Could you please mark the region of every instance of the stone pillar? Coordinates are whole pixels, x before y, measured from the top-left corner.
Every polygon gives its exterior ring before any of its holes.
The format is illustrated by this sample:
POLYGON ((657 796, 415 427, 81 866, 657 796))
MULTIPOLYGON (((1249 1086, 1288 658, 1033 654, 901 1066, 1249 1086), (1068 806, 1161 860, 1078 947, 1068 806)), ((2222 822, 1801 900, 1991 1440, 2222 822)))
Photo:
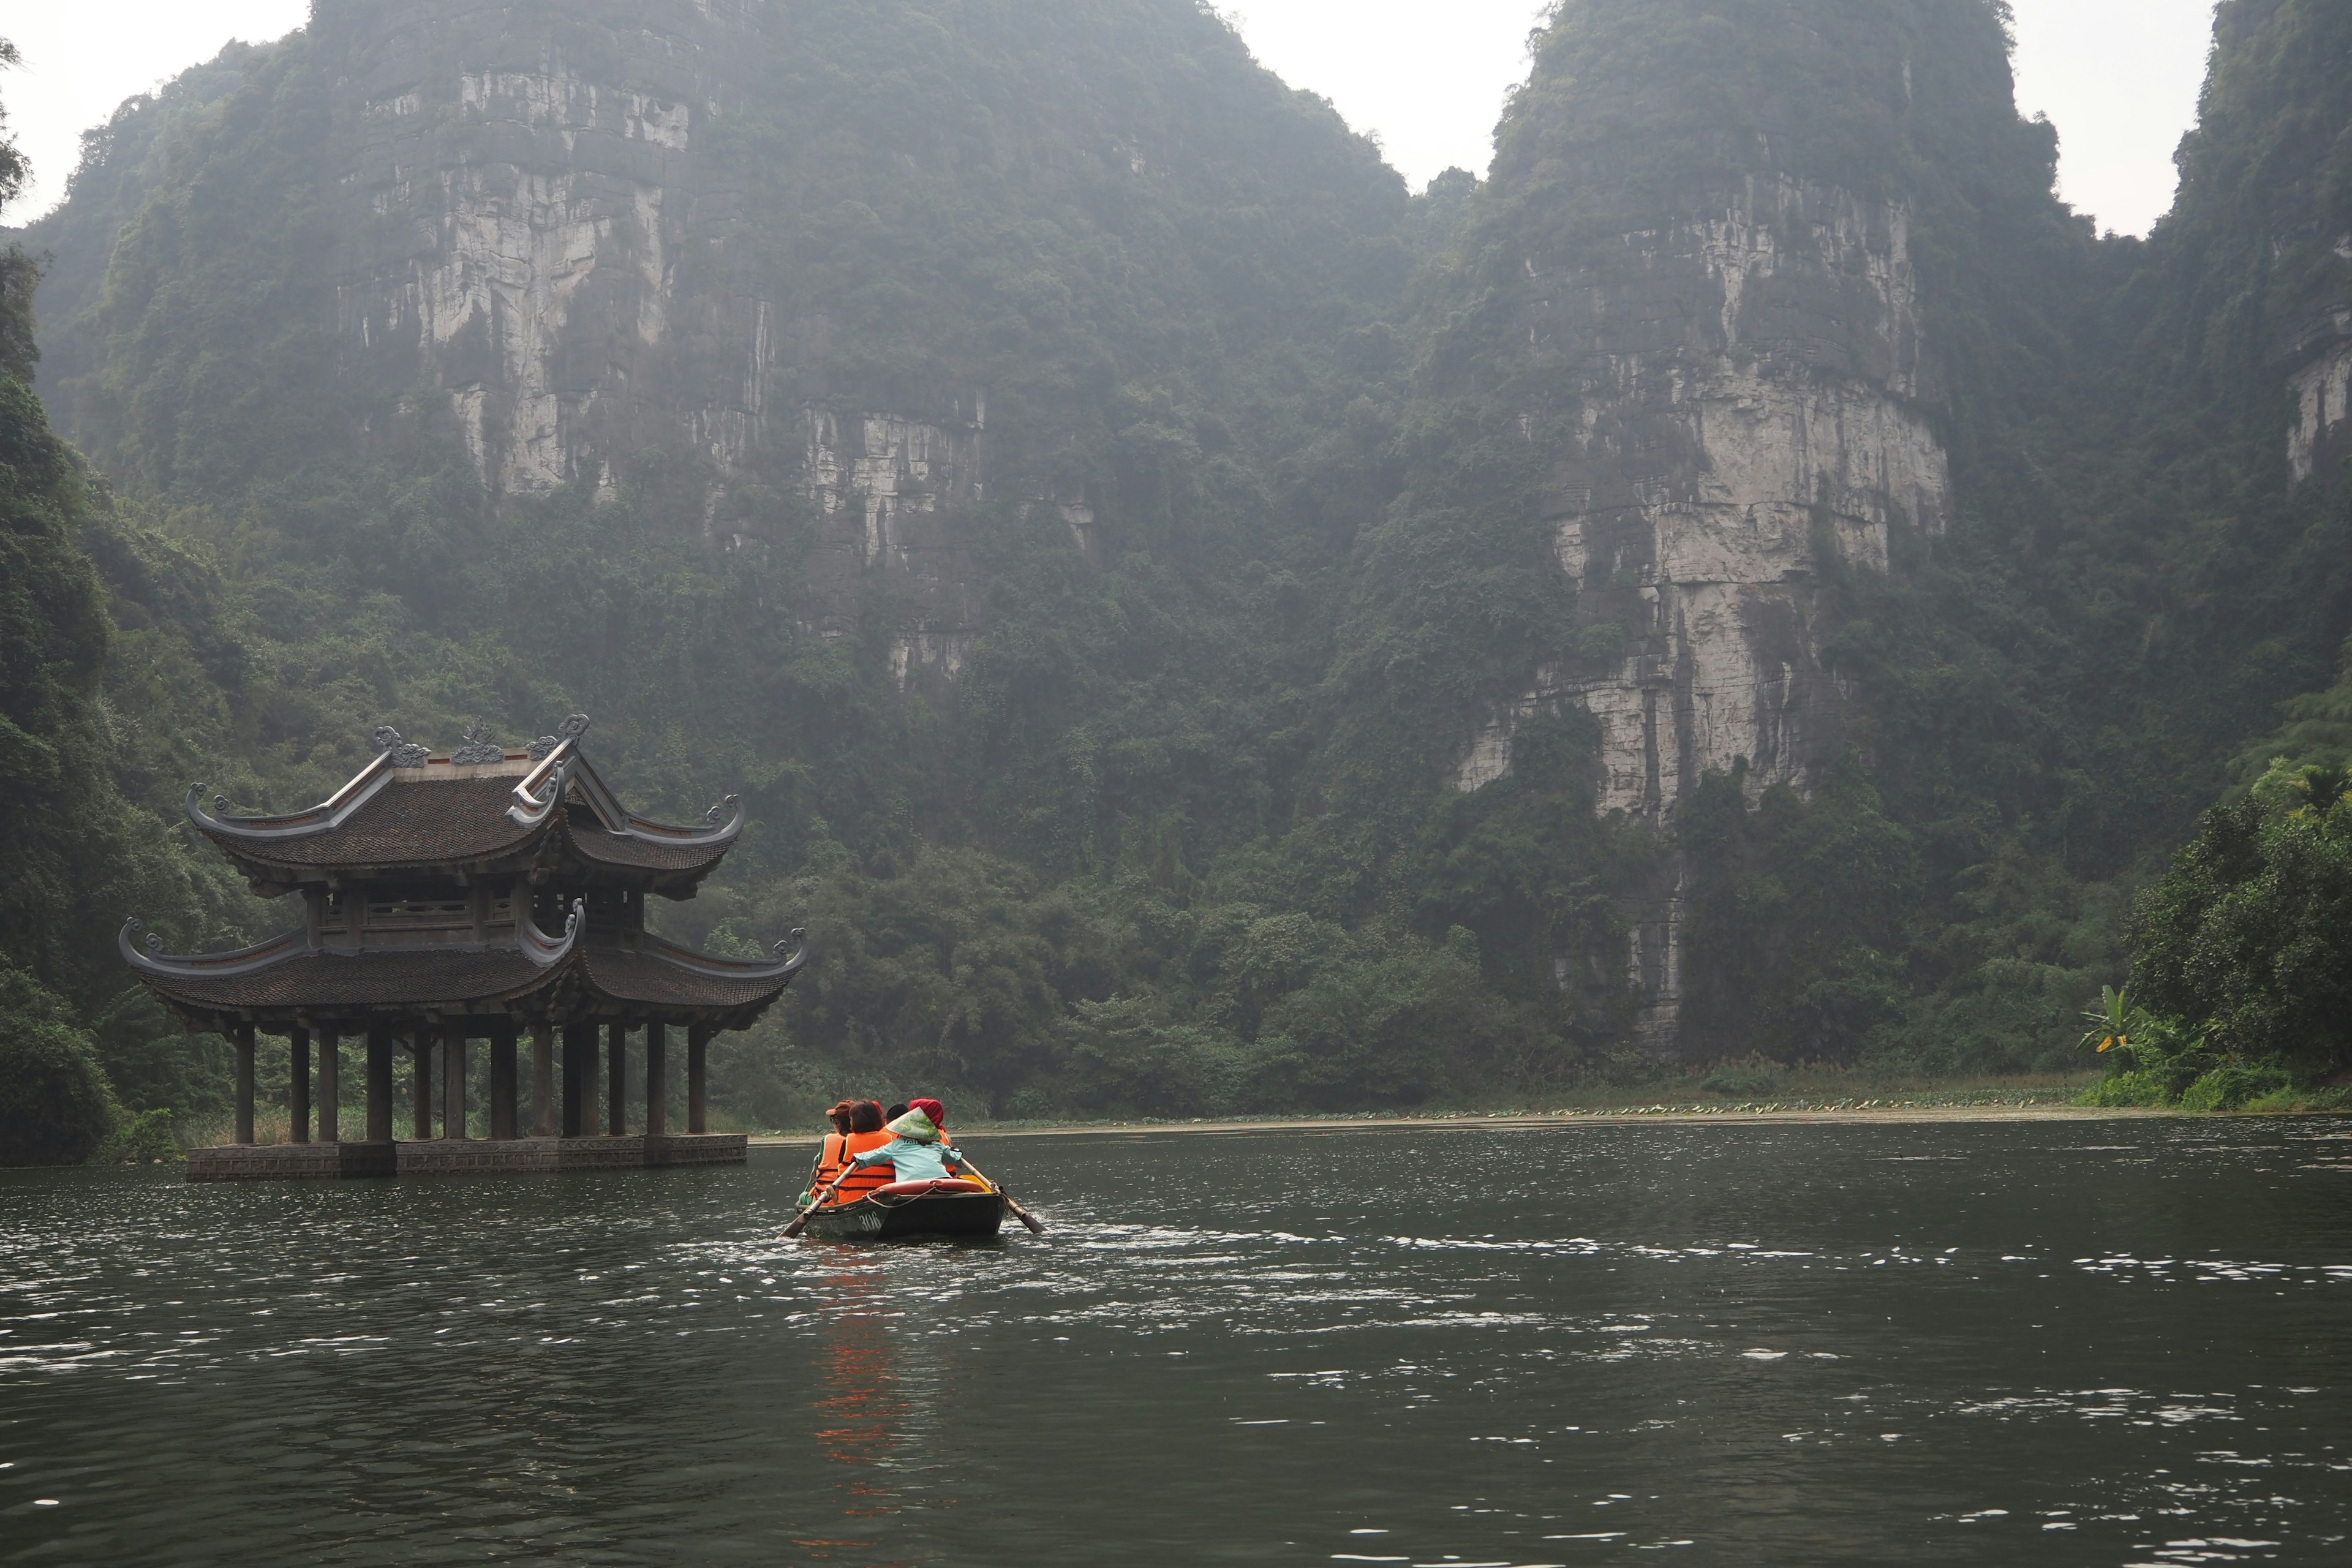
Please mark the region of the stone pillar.
POLYGON ((698 1023, 688 1026, 688 1133, 699 1135, 707 1132, 707 1101, 706 1084, 707 1046, 716 1031, 712 1025, 698 1023))
POLYGON ((625 1096, 627 1026, 625 1022, 614 1021, 608 1027, 607 1047, 608 1055, 607 1068, 606 1128, 608 1135, 620 1136, 626 1132, 625 1096))
POLYGON ((232 1026, 231 1037, 235 1051, 235 1142, 242 1146, 255 1143, 255 1028, 250 1023, 232 1026))
POLYGON ((561 1136, 568 1138, 580 1137, 591 1130, 586 1102, 593 1070, 597 1032, 595 1025, 577 1022, 567 1025, 563 1031, 563 1079, 561 1136))
POLYGON ((467 1025, 454 1019, 443 1025, 443 1116, 442 1135, 445 1140, 467 1139, 467 1025))
POLYGON ((340 1143, 340 1035, 335 1029, 323 1029, 320 1033, 316 1095, 319 1142, 340 1143))
POLYGON ((667 1129, 667 1047, 665 1024, 657 1019, 647 1022, 646 1032, 646 1109, 645 1130, 648 1137, 665 1135, 667 1129))
POLYGON ((554 1030, 551 1020, 542 1017, 532 1021, 533 1061, 532 1137, 544 1138, 554 1136, 553 1047, 554 1030))
POLYGON ((413 1123, 412 1137, 417 1141, 430 1140, 433 1135, 433 1037, 429 1026, 419 1026, 411 1037, 411 1047, 415 1068, 412 1099, 413 1123))
POLYGON ((491 1034, 490 1087, 490 1138, 508 1142, 517 1137, 518 1068, 517 1028, 510 1020, 494 1025, 491 1034))
POLYGON ((366 1032, 366 1071, 365 1075, 366 1141, 372 1143, 388 1143, 394 1139, 394 1044, 389 1027, 385 1024, 371 1022, 366 1032))
POLYGON ((298 1026, 289 1028, 288 1035, 289 1057, 289 1142, 300 1144, 310 1142, 310 1030, 298 1026))

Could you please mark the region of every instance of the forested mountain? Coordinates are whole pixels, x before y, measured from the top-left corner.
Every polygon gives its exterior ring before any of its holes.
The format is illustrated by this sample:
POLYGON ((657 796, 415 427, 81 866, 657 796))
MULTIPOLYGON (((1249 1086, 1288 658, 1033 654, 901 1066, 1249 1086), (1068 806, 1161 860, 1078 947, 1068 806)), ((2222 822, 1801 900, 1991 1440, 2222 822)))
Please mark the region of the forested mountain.
POLYGON ((2328 687, 2347 630, 2347 375, 2352 375, 2352 16, 2321 0, 2228 0, 2177 210, 2147 241, 2100 237, 2053 195, 2056 131, 2016 115, 2000 5, 1972 0, 1561 0, 1500 121, 1494 167, 1414 195, 1320 100, 1286 89, 1194 0, 320 1, 307 29, 199 67, 91 133, 66 204, 16 237, 45 263, 37 389, 89 468, 31 467, 72 593, 23 597, 52 688, 23 733, 91 736, 75 810, 118 798, 136 887, 12 872, 53 952, 12 934, 11 957, 106 1026, 97 1047, 131 1103, 201 1102, 202 1063, 87 961, 127 910, 248 941, 281 925, 166 826, 188 782, 278 808, 317 799, 359 765, 375 723, 446 745, 471 719, 513 739, 581 709, 629 789, 678 816, 740 790, 755 821, 720 884, 667 913, 672 935, 730 952, 805 923, 817 958, 783 1008, 720 1063, 740 1115, 766 1121, 876 1076, 948 1086, 1003 1113, 1395 1105, 1722 1056, 2025 1067, 2072 1047, 2071 1016, 2126 969, 2128 904, 2214 796, 2263 771, 2283 700, 2328 687))

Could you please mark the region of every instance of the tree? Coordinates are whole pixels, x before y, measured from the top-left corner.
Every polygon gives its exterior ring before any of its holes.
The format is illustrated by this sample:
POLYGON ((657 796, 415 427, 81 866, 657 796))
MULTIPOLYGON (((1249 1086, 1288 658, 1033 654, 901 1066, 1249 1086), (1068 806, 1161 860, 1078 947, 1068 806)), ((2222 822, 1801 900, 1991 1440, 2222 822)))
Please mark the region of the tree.
POLYGON ((2305 803, 2284 811, 2256 794, 2208 811, 2197 835, 2137 907, 2134 985, 2150 1008, 2204 1032, 2215 1051, 2241 1062, 2279 1061, 2309 1077, 2352 1066, 2352 805, 2336 803, 2321 815, 2305 803))
POLYGON ((0 964, 0 1166, 76 1163, 88 1160, 102 1147, 119 1120, 115 1100, 89 1035, 75 1026, 68 1004, 18 969, 0 964))

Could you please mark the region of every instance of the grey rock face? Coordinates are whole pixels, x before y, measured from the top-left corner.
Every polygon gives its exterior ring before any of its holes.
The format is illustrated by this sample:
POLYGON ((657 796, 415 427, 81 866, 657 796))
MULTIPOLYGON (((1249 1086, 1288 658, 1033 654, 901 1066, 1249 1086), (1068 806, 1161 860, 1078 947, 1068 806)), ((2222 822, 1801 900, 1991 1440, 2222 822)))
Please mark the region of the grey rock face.
POLYGON ((706 147, 730 111, 758 93, 771 43, 744 0, 571 0, 558 7, 424 0, 417 4, 329 5, 316 25, 340 68, 335 91, 340 240, 337 336, 344 373, 445 400, 484 482, 499 497, 532 496, 582 481, 610 489, 634 452, 648 447, 703 453, 715 480, 702 527, 731 546, 745 542, 715 510, 720 483, 757 468, 789 472, 819 520, 810 568, 814 627, 828 637, 855 626, 859 577, 885 572, 903 609, 893 660, 903 680, 928 670, 951 679, 973 635, 973 593, 951 512, 983 496, 985 392, 957 395, 953 422, 835 403, 792 384, 790 345, 820 326, 783 320, 748 237, 739 183, 706 147))
POLYGON ((768 304, 740 287, 726 245, 733 205, 699 156, 698 142, 757 65, 759 48, 740 7, 658 1, 629 7, 570 5, 561 22, 540 8, 426 0, 423 5, 332 6, 320 17, 321 41, 338 58, 335 167, 343 201, 337 328, 344 363, 359 375, 426 380, 447 400, 484 480, 500 494, 534 493, 604 474, 615 455, 686 426, 718 460, 739 460, 765 430, 775 342, 768 304))
MULTIPOLYGON (((2294 412, 2286 449, 2291 483, 2298 484, 2352 453, 2352 304, 2339 304, 2315 314, 2286 358, 2292 366, 2285 380, 2294 412)), ((2336 247, 2339 254, 2352 261, 2352 237, 2347 237, 2336 247)))
POLYGON ((804 410, 807 436, 803 484, 823 515, 822 542, 809 570, 816 603, 842 607, 819 624, 820 635, 839 636, 855 628, 842 612, 855 604, 858 576, 877 568, 911 590, 911 601, 891 646, 891 666, 902 687, 926 675, 950 682, 960 673, 979 624, 980 593, 953 520, 956 510, 984 500, 985 393, 974 392, 964 421, 951 428, 882 414, 842 416, 815 405, 804 410))
MULTIPOLYGON (((1885 570, 1895 529, 1940 533, 1951 509, 1947 458, 1926 416, 1935 386, 1921 340, 1906 208, 1790 178, 1757 177, 1707 197, 1657 229, 1621 236, 1598 262, 1559 269, 1529 257, 1523 290, 1529 353, 1559 354, 1572 369, 1578 395, 1573 432, 1551 454, 1546 510, 1586 622, 1622 626, 1622 639, 1542 670, 1532 689, 1473 737, 1457 770, 1457 787, 1475 790, 1508 770, 1511 731, 1528 713, 1580 705, 1601 721, 1601 805, 1670 826, 1675 805, 1705 773, 1746 760, 1750 795, 1780 783, 1807 793, 1845 743, 1846 691, 1822 661, 1815 586, 1822 552, 1865 569, 1885 570)), ((1628 952, 1629 975, 1647 1001, 1640 1033, 1656 1053, 1672 1054, 1680 973, 1679 892, 1664 887, 1628 952)))

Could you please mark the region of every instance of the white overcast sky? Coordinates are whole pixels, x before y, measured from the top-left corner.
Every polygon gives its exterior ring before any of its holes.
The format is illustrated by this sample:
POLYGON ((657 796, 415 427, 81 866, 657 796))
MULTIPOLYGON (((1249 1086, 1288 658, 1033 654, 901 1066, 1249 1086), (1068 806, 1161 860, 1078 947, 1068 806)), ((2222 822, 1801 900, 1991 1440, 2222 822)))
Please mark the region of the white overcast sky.
MULTIPOLYGON (((1220 8, 1237 24, 1258 58, 1290 81, 1329 97, 1353 125, 1380 136, 1390 158, 1417 187, 1451 164, 1484 172, 1503 92, 1526 72, 1526 37, 1542 6, 1538 0, 1223 0, 1220 8)), ((2170 153, 2192 120, 2210 37, 2211 0, 2015 0, 2020 40, 2017 67, 2021 109, 2047 113, 2061 130, 2063 195, 2108 229, 2142 234, 2168 205, 2175 182, 2170 153)), ((0 96, 21 149, 32 159, 36 183, 7 220, 28 220, 61 197, 84 129, 104 121, 120 101, 211 56, 230 38, 273 39, 306 21, 309 0, 0 0, 0 34, 20 46, 24 67, 0 76, 0 96)))

